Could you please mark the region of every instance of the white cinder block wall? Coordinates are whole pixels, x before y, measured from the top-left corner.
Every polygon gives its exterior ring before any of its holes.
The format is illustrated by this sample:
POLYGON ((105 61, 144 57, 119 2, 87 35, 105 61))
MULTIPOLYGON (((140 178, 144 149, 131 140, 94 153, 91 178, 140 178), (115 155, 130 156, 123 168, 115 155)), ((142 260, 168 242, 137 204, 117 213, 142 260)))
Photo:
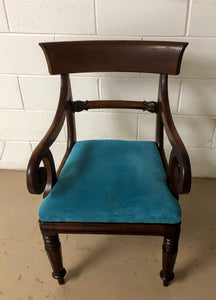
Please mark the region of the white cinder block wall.
MULTIPOLYGON (((39 42, 50 41, 99 39, 175 40, 190 42, 184 57, 180 76, 170 78, 170 102, 176 125, 188 149, 192 164, 193 176, 216 177, 216 17, 216 1, 211 0, 103 0, 0 0, 0 168, 15 169, 25 169, 32 151, 46 131, 53 117, 57 104, 59 92, 59 76, 52 77, 48 75, 45 59, 41 49, 38 45, 39 42)), ((75 100, 108 99, 157 100, 157 84, 158 76, 135 73, 127 74, 118 73, 106 74, 93 74, 71 75, 72 82, 73 96, 75 100)), ((81 113, 76 116, 78 139, 119 138, 131 140, 154 139, 155 117, 148 113, 142 113, 134 111, 104 110, 81 113)), ((66 132, 65 127, 52 149, 58 165, 65 148, 66 132)), ((169 148, 167 139, 164 144, 169 148)))

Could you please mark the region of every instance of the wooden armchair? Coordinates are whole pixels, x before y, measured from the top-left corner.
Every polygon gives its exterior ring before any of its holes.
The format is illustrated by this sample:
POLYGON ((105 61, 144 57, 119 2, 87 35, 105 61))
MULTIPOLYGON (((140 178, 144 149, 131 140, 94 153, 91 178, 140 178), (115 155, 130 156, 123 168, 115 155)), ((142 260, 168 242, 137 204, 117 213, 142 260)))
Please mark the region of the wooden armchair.
POLYGON ((178 194, 189 193, 191 184, 191 172, 189 158, 186 150, 173 122, 170 110, 168 96, 168 75, 179 75, 182 56, 188 43, 159 41, 77 41, 73 42, 55 42, 40 44, 45 54, 50 74, 61 74, 61 88, 59 102, 56 114, 48 132, 33 152, 28 165, 27 174, 27 183, 29 192, 36 194, 44 193, 44 199, 39 210, 39 222, 45 245, 46 251, 53 269, 52 275, 59 283, 63 285, 66 272, 63 267, 60 242, 57 234, 62 233, 126 234, 163 236, 163 261, 160 276, 165 287, 174 277, 173 270, 178 249, 178 243, 180 231, 181 211, 178 202, 178 194), (81 72, 140 72, 160 74, 158 101, 73 101, 70 84, 69 73, 79 73, 81 72), (155 142, 144 141, 101 140, 76 141, 75 121, 74 114, 80 111, 98 108, 121 108, 141 110, 157 114, 155 142), (67 148, 57 174, 50 147, 56 139, 66 119, 67 125, 67 148), (163 140, 164 128, 172 147, 168 163, 164 151, 163 140), (40 166, 42 161, 44 166, 40 166))

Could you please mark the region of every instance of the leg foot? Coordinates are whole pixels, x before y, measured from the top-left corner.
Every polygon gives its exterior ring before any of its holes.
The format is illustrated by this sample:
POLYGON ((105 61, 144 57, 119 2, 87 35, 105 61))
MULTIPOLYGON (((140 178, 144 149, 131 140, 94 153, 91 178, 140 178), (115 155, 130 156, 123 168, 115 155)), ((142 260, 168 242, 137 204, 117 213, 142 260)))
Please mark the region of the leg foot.
POLYGON ((63 267, 62 271, 58 272, 52 272, 52 277, 55 279, 57 279, 59 284, 63 284, 65 283, 64 281, 64 277, 66 273, 66 271, 63 267))
POLYGON ((171 273, 168 278, 165 273, 164 274, 163 269, 160 273, 160 276, 163 281, 163 285, 166 286, 168 286, 170 281, 174 279, 174 273, 171 273))
POLYGON ((57 234, 53 235, 44 235, 43 233, 43 237, 45 245, 46 252, 50 261, 53 271, 52 275, 54 279, 57 279, 59 284, 64 284, 64 277, 66 273, 66 271, 63 267, 62 259, 61 246, 58 235, 57 234))
POLYGON ((59 285, 63 285, 65 282, 64 278, 60 278, 62 279, 58 279, 58 281, 59 285))
POLYGON ((163 285, 166 286, 168 286, 170 281, 173 280, 174 276, 174 275, 173 271, 176 259, 178 248, 178 243, 179 235, 178 235, 173 238, 168 238, 164 237, 163 248, 163 267, 161 273, 160 271, 160 276, 163 281, 163 285))

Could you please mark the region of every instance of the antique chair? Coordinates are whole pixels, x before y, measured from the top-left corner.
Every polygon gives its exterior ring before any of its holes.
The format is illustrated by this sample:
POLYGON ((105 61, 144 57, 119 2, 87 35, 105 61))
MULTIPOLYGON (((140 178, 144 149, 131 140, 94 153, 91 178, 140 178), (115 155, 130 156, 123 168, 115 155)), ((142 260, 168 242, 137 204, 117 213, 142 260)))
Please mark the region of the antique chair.
POLYGON ((27 174, 27 185, 30 193, 39 194, 43 192, 44 199, 39 210, 39 222, 45 245, 46 251, 53 269, 52 275, 59 283, 63 285, 66 272, 63 267, 59 233, 76 233, 148 235, 163 236, 163 252, 161 277, 165 287, 174 277, 173 270, 177 253, 181 219, 181 213, 177 195, 190 192, 191 174, 189 158, 186 150, 172 120, 168 97, 168 75, 179 75, 182 57, 187 44, 182 42, 150 41, 76 41, 74 42, 53 42, 40 44, 45 54, 50 74, 61 74, 61 88, 59 102, 55 117, 47 133, 33 152, 28 165, 27 174), (69 73, 80 73, 83 72, 139 72, 160 74, 158 100, 149 102, 145 101, 117 101, 113 100, 87 101, 73 101, 70 84, 69 73), (75 121, 74 114, 81 111, 98 108, 109 108, 145 110, 157 114, 155 142, 142 141, 102 140, 76 141, 75 121), (56 139, 66 119, 67 123, 67 148, 57 173, 55 167, 50 147, 56 139), (164 128, 172 148, 168 163, 165 155, 163 138, 164 128))

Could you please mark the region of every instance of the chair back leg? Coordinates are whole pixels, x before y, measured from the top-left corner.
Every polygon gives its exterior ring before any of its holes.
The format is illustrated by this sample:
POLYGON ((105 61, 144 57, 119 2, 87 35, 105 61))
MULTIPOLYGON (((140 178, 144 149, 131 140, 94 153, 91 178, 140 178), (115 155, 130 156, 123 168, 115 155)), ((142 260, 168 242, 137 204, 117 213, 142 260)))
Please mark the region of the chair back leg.
POLYGON ((45 249, 47 254, 53 270, 52 275, 54 279, 57 279, 59 284, 64 284, 64 277, 66 273, 66 271, 63 267, 62 256, 61 248, 61 244, 59 240, 58 234, 47 235, 42 233, 44 241, 45 247, 45 249))

